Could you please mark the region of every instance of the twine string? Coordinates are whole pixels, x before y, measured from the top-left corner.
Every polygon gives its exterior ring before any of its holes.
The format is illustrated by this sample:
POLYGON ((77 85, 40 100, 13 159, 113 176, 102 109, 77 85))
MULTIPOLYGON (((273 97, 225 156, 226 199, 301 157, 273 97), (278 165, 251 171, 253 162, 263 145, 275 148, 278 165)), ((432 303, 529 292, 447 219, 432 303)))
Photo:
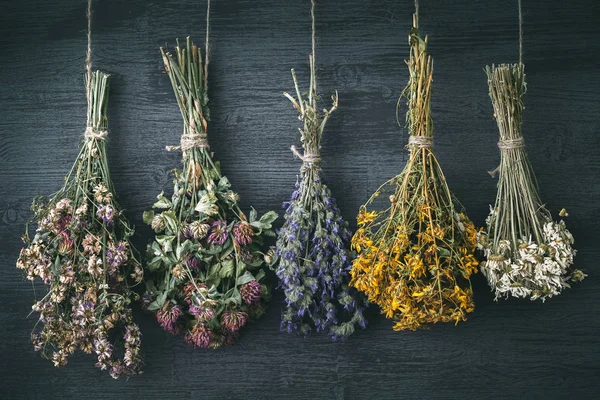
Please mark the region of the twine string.
POLYGON ((105 140, 108 134, 108 131, 104 130, 97 130, 90 126, 88 126, 85 131, 84 134, 84 138, 88 140, 93 140, 91 139, 100 140, 105 140))
POLYGON ((88 0, 87 5, 86 13, 87 23, 87 45, 85 62, 86 74, 86 97, 88 105, 87 120, 87 125, 88 127, 92 125, 92 114, 91 110, 92 106, 92 93, 91 95, 92 87, 92 41, 91 37, 92 19, 92 0, 88 0))
POLYGON ((522 64, 523 62, 523 23, 522 4, 522 0, 518 0, 518 7, 519 29, 519 63, 522 64))
POLYGON ((87 42, 86 59, 85 63, 87 76, 86 87, 87 94, 89 98, 91 90, 92 76, 92 59, 91 36, 91 28, 92 0, 88 0, 87 7, 86 15, 87 19, 87 42))
POLYGON ((187 133, 182 135, 180 140, 180 144, 176 146, 167 146, 165 147, 167 151, 173 151, 180 150, 183 152, 196 148, 208 149, 209 147, 206 134, 200 133, 187 133))
POLYGON ((415 27, 418 27, 419 8, 419 0, 415 0, 414 2, 415 10, 415 18, 416 20, 415 27))
POLYGON ((309 153, 305 151, 304 154, 299 153, 299 152, 296 147, 292 145, 290 149, 294 155, 295 156, 301 160, 306 164, 314 165, 320 163, 321 159, 320 155, 311 153, 309 153))
POLYGON ((433 147, 433 137, 420 136, 410 135, 409 138, 408 143, 408 147, 410 148, 414 147, 415 148, 424 149, 433 147))
MULTIPOLYGON (((497 143, 498 148, 502 151, 504 151, 524 148, 525 146, 523 137, 513 139, 508 139, 502 140, 497 143)), ((491 171, 488 171, 488 173, 493 179, 500 171, 500 165, 491 171)))
POLYGON ((315 14, 315 0, 311 0, 311 51, 312 49, 311 58, 311 62, 310 69, 311 67, 312 83, 312 103, 313 108, 317 109, 316 102, 317 89, 316 76, 316 62, 315 58, 316 44, 316 37, 315 14))
POLYGON ((208 76, 209 54, 209 46, 210 24, 210 10, 211 4, 210 0, 207 0, 206 28, 205 47, 204 83, 204 91, 207 92, 208 88, 208 76))
POLYGON ((519 137, 521 138, 501 140, 497 144, 498 148, 501 150, 507 150, 520 148, 525 147, 525 145, 523 137, 519 137))

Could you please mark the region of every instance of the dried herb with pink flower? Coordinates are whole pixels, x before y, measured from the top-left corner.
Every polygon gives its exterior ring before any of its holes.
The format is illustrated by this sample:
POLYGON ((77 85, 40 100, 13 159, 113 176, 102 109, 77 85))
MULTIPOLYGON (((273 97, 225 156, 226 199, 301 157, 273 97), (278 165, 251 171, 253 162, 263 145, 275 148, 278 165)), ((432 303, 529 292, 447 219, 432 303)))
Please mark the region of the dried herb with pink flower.
MULTIPOLYGON (((276 248, 278 259, 274 267, 286 297, 286 307, 282 313, 281 330, 306 335, 312 331, 325 332, 334 339, 344 339, 353 333, 357 325, 364 328, 366 323, 363 313, 365 300, 356 289, 348 287, 351 258, 349 247, 351 233, 339 210, 330 190, 323 181, 320 153, 323 131, 329 117, 338 107, 337 93, 332 97, 333 103, 330 109, 320 113, 317 106, 316 79, 313 42, 313 52, 310 56, 310 88, 307 96, 301 96, 294 69, 292 73, 297 97, 284 93, 299 112, 304 127, 300 129, 304 155, 299 154, 293 145, 292 150, 303 162, 290 202, 283 203, 286 209, 284 226, 279 230, 276 248)), ((314 1, 312 10, 314 35, 314 1)))
POLYGON ((33 312, 39 313, 39 320, 30 336, 35 349, 58 366, 66 365, 68 356, 79 350, 95 354, 97 358, 96 366, 109 372, 113 378, 141 373, 142 360, 140 355, 141 333, 133 320, 130 303, 139 296, 131 288, 142 281, 143 272, 129 239, 134 232, 115 200, 114 191, 108 168, 105 140, 107 135, 107 109, 109 74, 90 71, 88 85, 88 124, 79 154, 62 188, 50 197, 37 196, 32 205, 33 216, 32 223, 38 225, 32 238, 28 231, 24 237, 26 247, 22 249, 16 267, 23 270, 29 280, 40 279, 48 288, 47 294, 33 305, 33 312))
POLYGON ((183 334, 186 342, 196 347, 213 348, 232 343, 238 336, 241 327, 262 314, 269 295, 268 287, 263 283, 265 260, 273 256, 260 251, 265 236, 274 236, 272 223, 278 216, 272 210, 259 218, 254 208, 247 217, 238 206, 239 196, 232 190, 229 180, 221 174, 219 163, 214 160, 207 141, 207 131, 209 116, 206 75, 207 61, 202 61, 201 50, 187 38, 185 48, 177 44, 174 54, 161 48, 166 71, 171 81, 184 121, 184 128, 180 146, 171 149, 180 149, 183 154, 183 170, 173 170, 174 182, 173 194, 170 199, 160 193, 153 211, 144 212, 144 221, 151 225, 156 234, 155 239, 148 248, 148 270, 151 276, 147 281, 148 290, 144 298, 146 308, 154 313, 163 329, 174 334, 183 334))

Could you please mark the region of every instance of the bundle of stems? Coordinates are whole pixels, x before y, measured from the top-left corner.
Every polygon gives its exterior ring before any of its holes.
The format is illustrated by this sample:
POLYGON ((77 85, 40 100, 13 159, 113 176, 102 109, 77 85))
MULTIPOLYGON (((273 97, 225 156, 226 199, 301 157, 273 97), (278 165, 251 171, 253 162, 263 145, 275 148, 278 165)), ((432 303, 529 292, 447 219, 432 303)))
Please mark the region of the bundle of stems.
MULTIPOLYGON (((486 66, 490 96, 500 135, 499 147, 501 155, 500 167, 491 174, 499 173, 498 188, 495 205, 487 219, 487 231, 478 232, 478 247, 482 249, 487 260, 480 266, 497 298, 513 296, 544 300, 561 293, 562 289, 569 287, 569 281, 581 281, 586 276, 582 271, 570 269, 575 253, 572 236, 565 226, 564 221, 554 222, 550 213, 541 201, 537 182, 524 146, 522 131, 523 103, 522 98, 526 91, 524 64, 486 66)), ((563 209, 561 215, 567 214, 563 209)))
POLYGON ((108 167, 105 142, 107 125, 107 110, 109 75, 98 71, 88 75, 88 127, 78 156, 61 189, 49 197, 37 196, 32 205, 33 217, 31 221, 38 226, 32 239, 27 232, 23 239, 27 245, 21 252, 16 267, 23 270, 29 280, 40 278, 48 287, 48 293, 33 305, 33 311, 41 314, 31 337, 34 347, 57 366, 66 365, 68 356, 78 350, 88 353, 96 352, 98 361, 96 366, 109 372, 114 378, 141 373, 142 362, 140 354, 141 335, 138 327, 133 321, 130 302, 139 297, 132 290, 130 284, 134 285, 142 281, 143 272, 128 238, 134 233, 114 199, 114 190, 108 167))
POLYGON ((238 205, 239 196, 231 188, 229 180, 221 174, 219 162, 214 161, 207 142, 207 131, 209 115, 206 77, 208 60, 203 63, 201 51, 188 37, 184 47, 177 44, 174 55, 161 47, 166 72, 169 77, 184 120, 184 127, 180 146, 171 149, 180 149, 183 153, 183 170, 173 170, 174 190, 170 200, 160 193, 153 207, 160 212, 148 211, 144 213, 144 221, 152 226, 157 236, 148 249, 149 262, 147 268, 152 275, 147 281, 147 292, 144 299, 146 308, 154 312, 160 324, 165 330, 175 334, 184 334, 185 340, 194 347, 213 348, 232 343, 248 320, 262 315, 269 293, 268 287, 261 283, 265 274, 263 267, 272 254, 263 254, 259 250, 266 235, 275 236, 271 225, 278 215, 271 211, 258 218, 254 209, 246 216, 238 205))
POLYGON ((352 239, 352 245, 359 255, 353 262, 351 285, 365 293, 369 301, 378 304, 386 317, 395 319, 394 330, 416 329, 428 323, 462 321, 474 308, 469 278, 478 265, 473 253, 476 245, 476 230, 465 214, 457 211, 458 203, 448 188, 445 177, 432 149, 433 127, 430 108, 433 61, 427 53, 428 39, 419 37, 417 15, 413 19, 413 28, 409 36, 410 58, 407 62, 410 79, 403 92, 408 104, 406 120, 410 135, 409 146, 409 158, 402 173, 382 185, 360 209, 357 217, 358 229, 352 239), (367 209, 375 206, 374 202, 384 193, 389 194, 389 206, 379 211, 367 209))
POLYGON ((328 187, 323 181, 320 159, 321 140, 328 117, 338 108, 338 93, 332 96, 333 104, 329 110, 325 109, 320 113, 317 107, 316 78, 314 56, 310 55, 310 87, 307 98, 301 95, 294 69, 292 73, 297 98, 284 93, 300 114, 299 119, 304 122, 300 132, 304 154, 300 155, 292 145, 292 150, 303 162, 298 180, 290 201, 285 203, 285 221, 278 234, 276 249, 278 258, 275 269, 286 298, 287 306, 282 313, 281 330, 305 335, 314 330, 327 333, 334 339, 344 339, 353 333, 356 325, 367 326, 363 315, 364 299, 356 290, 348 287, 351 258, 349 247, 351 233, 328 187))

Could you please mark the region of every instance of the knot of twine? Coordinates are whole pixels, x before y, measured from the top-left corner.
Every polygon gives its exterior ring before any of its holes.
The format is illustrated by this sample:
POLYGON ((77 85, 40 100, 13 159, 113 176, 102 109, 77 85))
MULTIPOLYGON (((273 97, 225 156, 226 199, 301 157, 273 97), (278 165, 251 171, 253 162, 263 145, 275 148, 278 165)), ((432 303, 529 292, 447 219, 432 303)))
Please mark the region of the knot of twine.
POLYGON ((90 126, 88 126, 85 131, 84 134, 85 139, 105 140, 108 134, 108 131, 104 130, 97 130, 90 126))
POLYGON ((433 146, 433 137, 419 136, 410 135, 409 137, 408 144, 409 147, 414 146, 421 149, 430 148, 433 146))
POLYGON ((312 165, 320 163, 321 159, 319 155, 317 154, 308 153, 300 154, 296 148, 293 144, 290 148, 290 149, 294 155, 295 156, 303 161, 303 163, 312 165))
MULTIPOLYGON (((521 137, 516 139, 512 139, 502 140, 497 143, 498 148, 502 151, 504 150, 517 149, 525 147, 524 139, 521 137)), ((500 165, 493 170, 487 173, 493 178, 498 174, 500 170, 500 165)))
POLYGON ((183 134, 180 140, 180 145, 176 146, 166 146, 166 150, 169 151, 181 150, 183 152, 195 148, 202 148, 206 149, 210 147, 209 146, 206 134, 193 133, 189 134, 183 134))
POLYGON ((512 139, 502 140, 497 143, 497 145, 500 150, 504 150, 521 148, 525 146, 524 139, 521 137, 516 139, 512 139))

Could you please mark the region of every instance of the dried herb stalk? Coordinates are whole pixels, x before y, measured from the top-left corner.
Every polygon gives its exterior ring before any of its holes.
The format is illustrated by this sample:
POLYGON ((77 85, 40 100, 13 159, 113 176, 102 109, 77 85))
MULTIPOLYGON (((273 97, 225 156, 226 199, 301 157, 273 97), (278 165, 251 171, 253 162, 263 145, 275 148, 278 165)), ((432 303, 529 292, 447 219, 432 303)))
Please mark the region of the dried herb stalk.
POLYGON ((142 269, 128 238, 134 233, 116 202, 107 162, 105 140, 106 136, 109 75, 99 71, 92 73, 88 97, 88 126, 80 152, 62 188, 50 197, 37 196, 32 205, 33 221, 38 226, 32 239, 27 232, 23 239, 27 245, 21 252, 16 267, 23 270, 29 280, 40 278, 48 288, 48 293, 33 305, 33 311, 41 314, 31 337, 35 349, 58 366, 66 365, 68 356, 78 350, 97 354, 97 367, 108 371, 114 378, 141 373, 142 363, 140 353, 141 336, 138 327, 133 321, 130 303, 139 296, 132 291, 129 281, 134 285, 142 281, 142 269))
POLYGON ((383 184, 361 208, 357 217, 358 229, 352 239, 352 246, 358 253, 351 271, 352 285, 367 294, 369 301, 378 304, 386 317, 395 319, 395 330, 416 329, 430 323, 466 320, 466 316, 474 307, 469 278, 478 265, 473 253, 476 245, 476 230, 465 214, 457 211, 458 203, 448 188, 443 172, 432 150, 433 127, 430 108, 433 61, 427 53, 427 36, 424 40, 419 36, 417 18, 415 14, 413 28, 409 36, 410 58, 408 64, 410 80, 403 93, 409 106, 406 118, 409 134, 409 159, 402 173, 383 184), (370 210, 383 194, 389 195, 389 205, 381 210, 370 210))
POLYGON ((278 233, 276 273, 286 296, 286 307, 282 313, 281 330, 305 335, 314 330, 328 333, 334 340, 345 338, 354 332, 356 324, 365 328, 366 322, 363 316, 364 301, 358 292, 348 286, 351 257, 349 249, 350 231, 340 212, 330 190, 323 181, 320 159, 321 141, 325 125, 330 115, 338 108, 338 94, 332 96, 333 104, 321 114, 317 107, 316 80, 314 57, 310 55, 311 84, 307 97, 301 95, 294 70, 292 74, 296 91, 296 97, 283 93, 299 112, 303 126, 300 130, 304 155, 298 154, 293 146, 292 150, 304 161, 290 201, 285 203, 285 223, 278 233))
MULTIPOLYGON (((554 222, 550 214, 541 201, 535 176, 526 152, 522 132, 523 103, 522 98, 526 91, 524 68, 523 63, 509 65, 505 64, 486 68, 490 94, 500 135, 499 147, 501 155, 501 162, 497 170, 499 177, 496 202, 487 219, 487 231, 478 232, 478 247, 483 250, 486 260, 480 267, 497 297, 527 297, 544 301, 569 287, 569 282, 582 280, 586 275, 582 272, 571 268, 576 251, 572 247, 574 238, 566 228, 564 221, 554 222)), ((567 215, 563 209, 561 216, 567 215)))
POLYGON ((147 309, 154 311, 160 324, 165 330, 175 334, 184 334, 187 342, 196 347, 213 348, 232 343, 248 320, 260 317, 270 293, 267 286, 261 283, 264 277, 265 254, 259 252, 265 236, 274 236, 271 223, 278 217, 273 210, 258 218, 254 209, 246 216, 238 205, 239 196, 231 190, 230 181, 221 174, 219 163, 214 161, 207 142, 207 130, 209 114, 206 78, 206 64, 202 60, 201 50, 187 38, 185 47, 177 45, 173 54, 161 48, 166 71, 171 81, 184 121, 184 128, 180 148, 183 153, 183 170, 173 170, 174 186, 171 200, 160 193, 153 207, 156 211, 144 212, 144 221, 152 226, 157 236, 148 249, 149 262, 147 268, 152 276, 147 282, 148 291, 144 299, 147 309))

